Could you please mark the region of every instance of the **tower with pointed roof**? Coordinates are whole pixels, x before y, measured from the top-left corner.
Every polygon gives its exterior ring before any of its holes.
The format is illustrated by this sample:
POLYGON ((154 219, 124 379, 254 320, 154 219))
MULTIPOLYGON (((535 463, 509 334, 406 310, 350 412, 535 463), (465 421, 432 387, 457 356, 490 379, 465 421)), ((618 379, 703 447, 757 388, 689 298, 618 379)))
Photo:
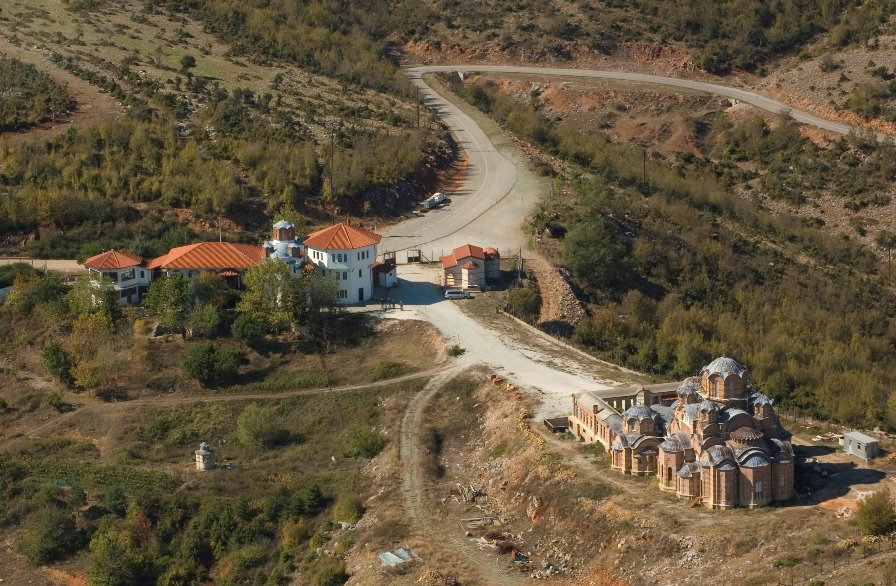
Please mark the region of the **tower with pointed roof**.
POLYGON ((301 271, 304 259, 304 247, 302 242, 296 238, 295 227, 293 223, 287 220, 281 220, 272 225, 272 239, 263 243, 263 247, 268 258, 274 258, 290 266, 293 277, 301 271))
POLYGON ((342 304, 354 304, 372 299, 374 286, 373 267, 377 258, 377 246, 381 240, 381 236, 373 232, 345 223, 339 223, 308 235, 303 242, 306 259, 315 265, 318 275, 334 278, 338 285, 338 302, 342 304))

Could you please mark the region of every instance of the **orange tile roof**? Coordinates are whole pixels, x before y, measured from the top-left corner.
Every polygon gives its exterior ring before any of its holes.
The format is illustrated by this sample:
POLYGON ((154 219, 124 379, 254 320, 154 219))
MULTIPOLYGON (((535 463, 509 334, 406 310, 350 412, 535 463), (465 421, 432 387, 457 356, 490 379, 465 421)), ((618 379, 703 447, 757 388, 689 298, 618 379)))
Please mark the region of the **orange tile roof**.
POLYGON ((343 223, 340 223, 310 234, 304 241, 304 245, 315 248, 329 250, 334 249, 341 250, 354 249, 378 244, 382 237, 376 233, 343 223))
POLYGON ((466 244, 453 250, 453 255, 457 260, 469 257, 473 257, 479 259, 484 260, 485 256, 484 250, 480 247, 469 244, 466 244))
POLYGON ((265 252, 262 247, 248 244, 221 242, 204 242, 172 248, 167 254, 149 261, 146 268, 179 269, 245 269, 253 266, 265 258, 265 252))
POLYGON ((468 261, 462 265, 461 268, 463 269, 470 270, 478 268, 479 265, 473 261, 468 261))
POLYGON ((106 270, 121 269, 140 265, 145 261, 142 257, 123 251, 118 251, 113 249, 87 259, 82 263, 87 267, 96 270, 106 270))
POLYGON ((469 244, 464 245, 454 249, 452 255, 446 256, 441 256, 440 259, 443 269, 451 268, 457 265, 459 260, 470 257, 485 260, 485 251, 480 247, 469 244))

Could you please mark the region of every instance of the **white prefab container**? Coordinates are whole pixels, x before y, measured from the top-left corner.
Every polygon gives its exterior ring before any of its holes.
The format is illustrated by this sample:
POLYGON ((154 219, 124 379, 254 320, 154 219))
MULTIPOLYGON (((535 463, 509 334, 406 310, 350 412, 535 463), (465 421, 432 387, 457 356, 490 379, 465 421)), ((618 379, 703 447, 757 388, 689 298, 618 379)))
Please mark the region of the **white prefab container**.
POLYGON ((866 462, 878 456, 880 447, 877 439, 857 431, 844 433, 844 451, 848 453, 859 457, 865 460, 866 462))

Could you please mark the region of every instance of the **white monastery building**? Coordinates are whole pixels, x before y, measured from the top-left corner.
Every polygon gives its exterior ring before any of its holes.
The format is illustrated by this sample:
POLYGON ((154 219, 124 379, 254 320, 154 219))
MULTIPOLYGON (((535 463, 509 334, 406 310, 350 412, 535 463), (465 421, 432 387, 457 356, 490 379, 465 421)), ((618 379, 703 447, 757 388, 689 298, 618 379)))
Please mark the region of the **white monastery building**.
POLYGON ((373 232, 343 223, 340 223, 310 234, 304 241, 305 257, 317 266, 318 274, 323 275, 331 274, 337 277, 339 288, 339 304, 353 304, 372 299, 374 284, 372 265, 376 262, 378 244, 381 240, 381 236, 373 232))
POLYGON ((83 263, 90 274, 97 274, 112 280, 114 290, 118 293, 119 305, 126 305, 130 303, 139 303, 151 283, 151 272, 146 266, 146 261, 141 257, 125 251, 110 250, 89 258, 83 263))
POLYGON ((286 219, 273 224, 272 238, 260 246, 242 243, 222 242, 202 242, 171 248, 167 254, 148 260, 125 251, 111 250, 88 259, 83 263, 90 273, 102 275, 112 280, 121 305, 139 303, 153 280, 164 275, 180 274, 191 279, 204 272, 214 272, 220 275, 233 287, 241 289, 243 273, 266 258, 276 259, 288 265, 294 278, 304 271, 314 270, 318 276, 334 276, 339 284, 338 303, 352 304, 371 300, 376 285, 388 288, 397 285, 396 267, 391 263, 376 262, 377 248, 382 236, 367 230, 342 223, 313 232, 303 241, 297 238, 294 224, 286 219))

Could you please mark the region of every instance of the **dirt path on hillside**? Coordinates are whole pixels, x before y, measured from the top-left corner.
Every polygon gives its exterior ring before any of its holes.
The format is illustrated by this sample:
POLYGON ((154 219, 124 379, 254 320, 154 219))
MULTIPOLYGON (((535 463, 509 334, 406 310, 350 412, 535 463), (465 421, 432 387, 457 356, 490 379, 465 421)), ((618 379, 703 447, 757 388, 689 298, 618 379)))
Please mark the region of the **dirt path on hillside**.
MULTIPOLYGON (((77 404, 74 410, 57 416, 52 416, 47 420, 27 429, 15 431, 14 438, 21 440, 32 438, 64 423, 68 420, 95 409, 101 409, 105 412, 130 409, 136 406, 173 407, 199 403, 226 402, 252 400, 275 400, 302 396, 354 391, 382 387, 407 381, 431 377, 443 371, 441 367, 398 377, 365 383, 332 387, 308 389, 296 389, 291 391, 263 393, 251 392, 201 396, 188 396, 162 395, 117 402, 106 403, 95 399, 88 403, 77 404)), ((25 373, 29 384, 37 390, 47 390, 53 387, 44 378, 32 373, 25 373)), ((0 368, 12 366, 0 359, 0 368)), ((6 445, 12 445, 14 439, 10 439, 6 445)))
MULTIPOLYGON (((425 387, 411 399, 402 417, 399 435, 399 462, 401 478, 401 492, 407 515, 417 529, 436 528, 444 525, 445 520, 436 516, 425 504, 426 491, 424 478, 426 473, 423 469, 423 450, 420 444, 419 433, 423 429, 424 419, 427 409, 443 386, 452 378, 464 370, 468 366, 464 363, 447 369, 429 381, 425 387)), ((506 585, 510 586, 531 583, 524 576, 505 573, 498 566, 495 559, 476 547, 457 530, 438 531, 439 545, 452 549, 457 557, 473 568, 481 582, 474 582, 488 585, 506 585)), ((464 584, 469 577, 465 576, 464 584)))
POLYGON ((49 75, 56 81, 66 86, 76 105, 74 111, 64 120, 41 124, 19 132, 0 132, 0 139, 11 145, 16 145, 32 139, 52 137, 71 128, 91 127, 101 123, 117 119, 124 114, 124 109, 117 99, 82 79, 55 65, 46 53, 35 47, 24 48, 10 43, 4 35, 6 31, 0 29, 0 53, 8 55, 30 64, 49 75))

